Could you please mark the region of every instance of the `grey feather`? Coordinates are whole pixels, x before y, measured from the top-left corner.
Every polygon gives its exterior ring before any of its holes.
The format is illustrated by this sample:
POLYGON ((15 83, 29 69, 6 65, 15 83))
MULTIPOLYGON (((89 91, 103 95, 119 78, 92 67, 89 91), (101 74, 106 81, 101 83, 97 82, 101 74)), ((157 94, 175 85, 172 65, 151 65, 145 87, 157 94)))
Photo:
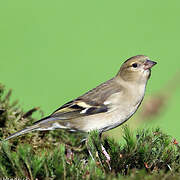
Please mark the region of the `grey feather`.
POLYGON ((31 125, 33 126, 30 126, 17 132, 12 134, 5 139, 3 140, 5 141, 18 136, 31 132, 37 129, 36 125, 31 125))

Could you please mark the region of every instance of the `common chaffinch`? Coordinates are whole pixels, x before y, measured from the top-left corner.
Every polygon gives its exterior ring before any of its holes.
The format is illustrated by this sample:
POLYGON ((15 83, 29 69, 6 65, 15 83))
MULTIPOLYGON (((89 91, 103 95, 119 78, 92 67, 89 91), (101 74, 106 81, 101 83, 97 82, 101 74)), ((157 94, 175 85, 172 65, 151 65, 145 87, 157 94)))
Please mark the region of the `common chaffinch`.
POLYGON ((59 108, 49 116, 42 119, 36 122, 32 125, 9 136, 5 140, 11 139, 12 138, 32 131, 39 130, 39 131, 43 130, 66 129, 72 131, 77 131, 88 132, 92 130, 97 130, 101 133, 108 130, 112 129, 122 124, 130 118, 136 111, 140 105, 144 97, 147 82, 150 77, 151 73, 151 68, 157 63, 150 60, 147 56, 141 55, 137 55, 126 60, 121 66, 119 71, 116 76, 109 80, 103 83, 79 97, 65 104, 59 108))

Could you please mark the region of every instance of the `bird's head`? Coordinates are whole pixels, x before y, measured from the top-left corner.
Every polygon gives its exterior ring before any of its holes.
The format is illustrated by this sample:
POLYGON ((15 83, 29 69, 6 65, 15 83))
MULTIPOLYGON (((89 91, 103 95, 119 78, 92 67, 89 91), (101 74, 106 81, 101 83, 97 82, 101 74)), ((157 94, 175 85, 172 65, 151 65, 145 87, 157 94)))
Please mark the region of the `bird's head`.
POLYGON ((122 65, 117 75, 118 76, 120 76, 123 80, 128 81, 133 81, 142 83, 146 82, 149 78, 151 74, 151 68, 156 64, 158 64, 155 62, 150 60, 147 56, 142 55, 138 55, 133 57, 132 57, 126 60, 122 65))

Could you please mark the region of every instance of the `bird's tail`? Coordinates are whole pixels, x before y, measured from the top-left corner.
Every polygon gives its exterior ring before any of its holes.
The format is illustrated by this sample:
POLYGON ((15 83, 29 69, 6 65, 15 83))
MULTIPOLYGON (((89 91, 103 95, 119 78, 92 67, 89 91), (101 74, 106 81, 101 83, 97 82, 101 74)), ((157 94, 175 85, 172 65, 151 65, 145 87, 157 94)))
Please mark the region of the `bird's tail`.
POLYGON ((31 126, 30 126, 21 130, 17 132, 12 134, 2 141, 5 141, 18 136, 31 132, 38 129, 39 127, 37 125, 33 125, 31 126))
POLYGON ((66 129, 69 127, 64 126, 62 121, 57 118, 47 117, 48 118, 41 119, 41 120, 34 123, 33 125, 23 129, 17 132, 12 134, 8 137, 5 139, 3 140, 5 141, 18 136, 31 132, 36 130, 41 131, 51 130, 58 129, 66 129))

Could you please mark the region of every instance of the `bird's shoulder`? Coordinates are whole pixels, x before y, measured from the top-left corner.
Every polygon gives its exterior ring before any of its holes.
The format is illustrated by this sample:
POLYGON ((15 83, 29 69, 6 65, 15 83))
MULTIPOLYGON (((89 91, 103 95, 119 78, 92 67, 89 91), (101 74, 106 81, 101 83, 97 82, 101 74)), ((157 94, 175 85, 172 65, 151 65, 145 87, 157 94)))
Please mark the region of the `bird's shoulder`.
POLYGON ((120 92, 124 89, 122 85, 119 84, 116 80, 116 78, 113 78, 101 84, 95 88, 94 88, 81 96, 76 99, 80 99, 86 102, 94 103, 94 105, 104 104, 103 103, 107 100, 107 98, 113 94, 120 92))

